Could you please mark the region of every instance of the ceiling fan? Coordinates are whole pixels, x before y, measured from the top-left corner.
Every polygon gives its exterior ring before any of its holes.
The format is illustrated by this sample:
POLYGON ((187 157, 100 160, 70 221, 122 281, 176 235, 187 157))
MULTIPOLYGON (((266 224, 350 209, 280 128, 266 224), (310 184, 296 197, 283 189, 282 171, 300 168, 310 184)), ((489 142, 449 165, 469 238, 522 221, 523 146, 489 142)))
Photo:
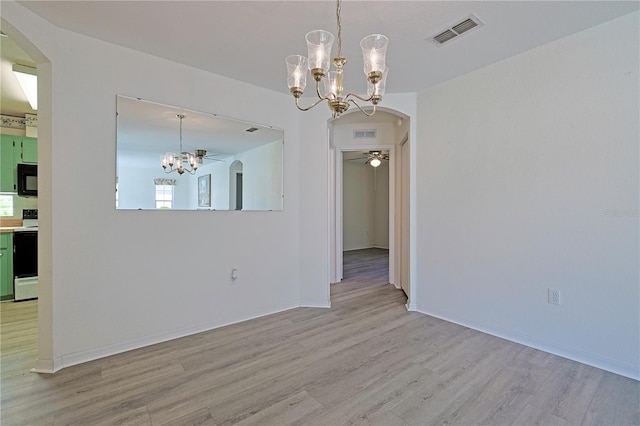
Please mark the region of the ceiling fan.
POLYGON ((203 164, 204 160, 205 159, 213 161, 224 162, 225 162, 225 160, 214 158, 215 156, 219 156, 224 154, 213 153, 209 154, 208 155, 206 150, 202 149, 196 149, 195 151, 194 149, 194 154, 198 163, 199 164, 203 164))
POLYGON ((366 155, 365 157, 361 157, 349 159, 346 161, 351 161, 367 159, 363 164, 370 165, 375 168, 381 165, 383 160, 388 161, 389 159, 389 154, 382 151, 373 150, 371 151, 361 153, 366 155))

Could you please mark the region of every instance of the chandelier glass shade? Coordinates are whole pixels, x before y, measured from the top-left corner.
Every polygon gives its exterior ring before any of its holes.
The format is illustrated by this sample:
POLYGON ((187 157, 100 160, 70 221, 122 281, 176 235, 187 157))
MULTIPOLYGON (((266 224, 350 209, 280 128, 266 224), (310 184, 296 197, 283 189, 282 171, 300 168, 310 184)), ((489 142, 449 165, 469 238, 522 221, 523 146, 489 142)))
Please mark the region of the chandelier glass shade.
POLYGON ((167 173, 177 172, 180 176, 185 172, 193 175, 196 173, 198 166, 198 156, 193 153, 183 151, 182 144, 182 122, 186 115, 178 114, 177 117, 180 121, 179 142, 179 149, 178 153, 168 152, 161 156, 161 163, 163 170, 167 173), (188 163, 188 167, 185 167, 184 163, 188 163))
POLYGON ((338 33, 337 37, 338 51, 337 56, 331 60, 331 52, 335 36, 325 30, 314 30, 306 34, 308 56, 292 55, 286 58, 288 76, 287 80, 289 89, 294 97, 297 108, 303 111, 307 111, 326 100, 334 118, 339 116, 348 109, 351 102, 367 116, 373 115, 385 92, 386 78, 388 71, 386 67, 386 52, 389 38, 381 34, 373 34, 363 38, 360 44, 364 60, 364 73, 367 80, 367 96, 361 96, 354 93, 344 94, 343 77, 343 68, 348 59, 342 56, 341 17, 341 0, 337 0, 336 16, 338 33), (316 82, 316 93, 319 99, 307 107, 301 107, 298 100, 303 94, 306 87, 307 70, 316 82), (366 112, 356 101, 369 102, 373 105, 372 112, 366 112), (324 79, 324 95, 320 90, 320 83, 324 79), (336 70, 329 70, 332 61, 336 70))

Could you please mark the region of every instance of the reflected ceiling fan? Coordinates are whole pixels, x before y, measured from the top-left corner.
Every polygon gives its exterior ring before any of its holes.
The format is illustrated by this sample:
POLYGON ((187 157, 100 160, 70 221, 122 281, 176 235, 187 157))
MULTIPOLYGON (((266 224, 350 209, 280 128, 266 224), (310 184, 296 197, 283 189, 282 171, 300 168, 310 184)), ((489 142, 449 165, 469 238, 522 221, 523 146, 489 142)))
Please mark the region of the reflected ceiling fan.
POLYGON ((389 161, 389 154, 383 151, 372 150, 372 151, 365 152, 361 153, 367 156, 349 159, 346 161, 354 161, 361 160, 365 159, 364 165, 369 165, 375 168, 381 165, 383 161, 389 161))
POLYGON ((196 149, 195 151, 194 149, 194 154, 198 163, 199 164, 203 164, 203 163, 205 159, 213 161, 224 162, 225 162, 225 160, 216 158, 213 157, 222 155, 224 154, 214 153, 207 154, 207 151, 202 149, 196 149))

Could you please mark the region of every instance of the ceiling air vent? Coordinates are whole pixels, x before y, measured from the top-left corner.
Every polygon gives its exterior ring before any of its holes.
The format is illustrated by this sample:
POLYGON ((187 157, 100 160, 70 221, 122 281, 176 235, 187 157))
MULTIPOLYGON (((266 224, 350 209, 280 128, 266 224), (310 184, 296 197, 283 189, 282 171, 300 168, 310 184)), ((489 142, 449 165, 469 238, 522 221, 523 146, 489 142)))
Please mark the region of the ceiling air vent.
POLYGON ((253 127, 251 127, 247 129, 244 131, 251 133, 255 132, 256 131, 260 129, 253 127))
POLYGON ((357 129, 359 130, 354 130, 354 139, 375 139, 376 137, 376 130, 374 129, 357 129))
POLYGON ((447 29, 439 33, 431 38, 431 39, 436 45, 441 46, 446 43, 455 38, 475 28, 485 25, 476 15, 472 14, 467 18, 453 25, 447 29))
POLYGON ((447 30, 433 37, 433 40, 437 42, 438 44, 442 44, 452 39, 458 35, 453 31, 451 30, 447 30))

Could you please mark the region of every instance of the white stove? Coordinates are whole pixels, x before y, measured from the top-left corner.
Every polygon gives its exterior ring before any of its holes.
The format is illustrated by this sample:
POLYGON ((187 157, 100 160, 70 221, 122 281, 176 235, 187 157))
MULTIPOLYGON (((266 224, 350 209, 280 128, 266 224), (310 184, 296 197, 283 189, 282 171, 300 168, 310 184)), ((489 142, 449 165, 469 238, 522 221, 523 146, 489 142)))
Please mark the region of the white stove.
POLYGON ((38 269, 37 265, 38 215, 38 209, 25 209, 23 212, 23 226, 14 230, 14 245, 13 249, 14 253, 13 257, 14 275, 14 301, 33 299, 38 297, 38 269))

